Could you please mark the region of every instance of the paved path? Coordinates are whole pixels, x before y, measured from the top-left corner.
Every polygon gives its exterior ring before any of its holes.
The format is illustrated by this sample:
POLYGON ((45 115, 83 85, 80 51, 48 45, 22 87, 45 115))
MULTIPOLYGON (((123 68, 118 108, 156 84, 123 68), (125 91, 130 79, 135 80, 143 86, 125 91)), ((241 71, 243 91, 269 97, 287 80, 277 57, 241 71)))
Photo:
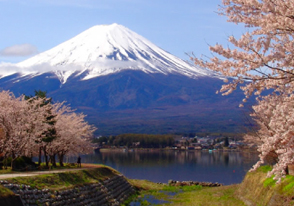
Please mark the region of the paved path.
POLYGON ((95 168, 100 167, 99 165, 87 164, 82 164, 82 168, 65 169, 55 170, 40 171, 22 172, 16 173, 4 174, 0 174, 0 179, 6 179, 18 177, 23 177, 34 176, 44 174, 48 174, 61 173, 71 171, 81 170, 95 168))

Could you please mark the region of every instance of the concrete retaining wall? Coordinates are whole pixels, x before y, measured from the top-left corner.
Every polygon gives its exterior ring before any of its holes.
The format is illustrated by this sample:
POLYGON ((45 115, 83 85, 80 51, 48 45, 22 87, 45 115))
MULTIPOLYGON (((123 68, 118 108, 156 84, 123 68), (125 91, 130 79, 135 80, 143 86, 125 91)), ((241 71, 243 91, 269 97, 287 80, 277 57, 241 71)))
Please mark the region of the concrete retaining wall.
POLYGON ((80 186, 74 188, 61 191, 52 191, 48 189, 39 190, 33 189, 28 185, 11 184, 6 181, 0 181, 1 184, 12 191, 17 195, 19 195, 22 202, 24 206, 38 206, 42 205, 47 206, 81 206, 102 205, 119 205, 126 200, 129 196, 135 192, 133 188, 122 175, 118 175, 108 179, 107 179, 102 182, 80 186))

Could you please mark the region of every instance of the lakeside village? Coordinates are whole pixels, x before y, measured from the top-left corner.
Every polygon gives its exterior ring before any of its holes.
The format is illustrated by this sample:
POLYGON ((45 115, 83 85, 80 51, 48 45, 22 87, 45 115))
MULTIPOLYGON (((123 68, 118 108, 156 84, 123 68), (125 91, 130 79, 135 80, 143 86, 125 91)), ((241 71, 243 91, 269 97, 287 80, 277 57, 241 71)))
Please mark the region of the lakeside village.
POLYGON ((220 136, 191 136, 169 135, 157 135, 135 134, 123 134, 123 135, 104 137, 106 136, 101 136, 95 137, 93 141, 96 145, 97 150, 104 149, 121 149, 124 151, 136 149, 142 149, 144 148, 149 149, 154 148, 162 149, 185 150, 214 150, 229 149, 236 150, 241 149, 250 148, 250 146, 244 143, 239 136, 226 137, 220 136))

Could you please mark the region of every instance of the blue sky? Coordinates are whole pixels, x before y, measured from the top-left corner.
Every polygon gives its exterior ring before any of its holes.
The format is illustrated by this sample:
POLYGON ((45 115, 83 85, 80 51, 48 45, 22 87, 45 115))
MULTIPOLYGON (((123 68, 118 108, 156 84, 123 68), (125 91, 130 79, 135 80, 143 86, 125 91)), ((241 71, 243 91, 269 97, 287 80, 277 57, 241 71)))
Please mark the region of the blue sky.
POLYGON ((45 51, 71 38, 89 28, 95 25, 118 23, 145 37, 158 46, 167 51, 183 59, 188 59, 187 53, 193 52, 196 56, 205 55, 209 55, 208 44, 214 45, 216 43, 226 44, 227 36, 232 35, 239 36, 245 29, 241 26, 237 26, 226 21, 226 18, 217 14, 219 4, 221 4, 221 0, 114 0, 0 0, 0 6, 1 10, 0 15, 0 63, 7 62, 15 63, 26 59, 37 53, 45 51))

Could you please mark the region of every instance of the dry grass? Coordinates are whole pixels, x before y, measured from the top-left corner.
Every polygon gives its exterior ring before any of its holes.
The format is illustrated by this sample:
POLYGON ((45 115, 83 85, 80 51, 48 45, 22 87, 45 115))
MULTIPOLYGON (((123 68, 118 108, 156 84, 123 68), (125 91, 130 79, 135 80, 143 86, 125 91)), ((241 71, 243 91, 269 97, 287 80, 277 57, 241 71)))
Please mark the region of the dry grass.
POLYGON ((139 190, 162 190, 164 187, 164 185, 155 183, 147 180, 142 180, 128 179, 129 183, 139 190))
POLYGON ((284 178, 280 184, 276 184, 276 181, 272 178, 267 178, 267 172, 271 169, 268 165, 260 168, 254 172, 247 173, 243 181, 239 186, 237 192, 238 197, 244 201, 247 205, 274 206, 278 205, 281 206, 285 206, 294 205, 294 177, 289 175, 285 178, 284 178))
POLYGON ((204 188, 201 190, 178 193, 176 196, 171 199, 172 202, 168 205, 175 206, 215 206, 245 206, 245 205, 235 194, 235 190, 237 189, 238 185, 229 185, 231 186, 226 186, 211 188, 204 188))
POLYGON ((83 163, 81 163, 82 168, 98 168, 105 167, 105 166, 98 164, 83 163))
POLYGON ((88 169, 80 170, 73 170, 65 172, 59 173, 45 174, 41 174, 36 176, 26 177, 18 177, 9 179, 9 182, 13 183, 29 185, 32 187, 40 189, 47 188, 57 190, 74 187, 80 185, 91 183, 99 182, 104 180, 104 179, 113 177, 115 175, 119 173, 112 168, 106 167, 100 166, 100 167, 88 169))
MULTIPOLYGON (((139 196, 143 197, 145 196, 152 195, 155 199, 160 200, 164 200, 170 203, 162 204, 159 205, 166 205, 175 206, 179 205, 184 206, 198 205, 207 206, 213 205, 236 206, 242 206, 246 205, 234 194, 239 185, 234 185, 218 187, 210 188, 205 188, 197 186, 188 186, 182 187, 170 186, 159 184, 154 183, 146 180, 129 180, 130 183, 137 188, 140 189, 139 196), (173 193, 175 195, 168 195, 169 192, 173 193)), ((147 201, 143 201, 142 205, 151 205, 147 201)))
POLYGON ((0 186, 0 197, 14 196, 13 195, 15 194, 10 190, 1 185, 0 186))

